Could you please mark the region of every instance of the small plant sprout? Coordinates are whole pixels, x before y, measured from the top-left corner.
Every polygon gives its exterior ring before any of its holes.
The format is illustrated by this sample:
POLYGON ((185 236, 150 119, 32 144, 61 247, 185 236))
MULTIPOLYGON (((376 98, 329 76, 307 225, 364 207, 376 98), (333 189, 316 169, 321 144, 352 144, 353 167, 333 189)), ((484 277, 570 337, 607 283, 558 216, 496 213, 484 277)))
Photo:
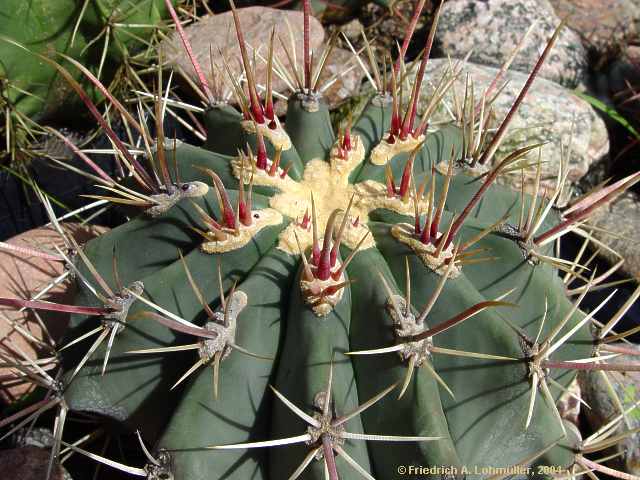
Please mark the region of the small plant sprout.
POLYGON ((339 478, 335 462, 335 455, 339 455, 355 470, 365 479, 374 479, 371 475, 358 464, 342 447, 347 440, 381 441, 394 442, 420 442, 437 441, 441 437, 413 436, 395 436, 353 433, 346 431, 345 425, 350 419, 355 417, 375 404, 395 389, 397 385, 390 386, 352 411, 340 416, 336 416, 332 403, 331 393, 333 374, 333 363, 331 363, 328 374, 327 389, 316 394, 314 401, 315 411, 311 416, 292 403, 277 390, 271 387, 276 396, 295 414, 308 424, 307 433, 293 437, 275 440, 228 445, 211 446, 212 449, 245 449, 284 446, 299 443, 306 443, 309 447, 309 452, 302 463, 290 476, 290 480, 298 479, 314 458, 319 461, 324 460, 325 469, 328 473, 328 477, 333 480, 339 478))

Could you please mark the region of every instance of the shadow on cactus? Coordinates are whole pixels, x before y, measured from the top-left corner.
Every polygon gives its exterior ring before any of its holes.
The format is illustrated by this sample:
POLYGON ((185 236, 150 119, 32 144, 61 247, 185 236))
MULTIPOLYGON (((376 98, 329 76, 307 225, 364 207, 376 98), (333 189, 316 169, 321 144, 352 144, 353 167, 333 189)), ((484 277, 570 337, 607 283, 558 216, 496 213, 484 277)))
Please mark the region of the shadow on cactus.
MULTIPOLYGON (((235 7, 233 14, 244 67, 243 78, 225 77, 229 66, 218 65, 217 87, 226 84, 241 106, 240 114, 223 101, 194 61, 206 107, 206 150, 165 138, 161 127, 170 91, 159 91, 149 115, 155 117, 157 138, 153 141, 144 122, 142 101, 136 119, 113 98, 110 102, 137 134, 139 148, 127 145, 99 118, 128 177, 118 182, 99 170, 81 150, 75 150, 93 171, 89 175, 108 192, 98 199, 123 204, 133 219, 82 247, 70 243, 68 252, 42 253, 67 263, 81 287, 74 305, 57 305, 37 300, 0 299, 2 305, 74 312, 67 343, 60 351, 65 373, 53 379, 32 360, 21 359, 18 370, 50 391, 45 401, 0 422, 0 426, 27 422, 44 409, 59 407, 52 460, 57 460, 61 447, 136 476, 152 479, 249 478, 397 478, 434 476, 484 478, 514 475, 612 470, 584 456, 609 447, 612 438, 582 440, 574 426, 563 421, 555 404, 580 369, 639 370, 639 364, 608 364, 605 360, 629 350, 609 343, 626 337, 612 329, 638 294, 604 326, 578 308, 588 290, 602 287, 619 264, 603 274, 555 256, 553 247, 565 233, 575 232, 594 243, 584 222, 592 211, 637 181, 638 174, 599 189, 561 209, 556 206, 566 175, 561 168, 555 192, 539 198, 540 165, 524 156, 541 145, 525 146, 500 159, 493 158, 512 118, 559 33, 554 34, 508 116, 493 130, 490 91, 476 97, 469 87, 453 123, 433 129, 428 120, 461 69, 454 62, 424 113, 418 116, 418 99, 438 13, 406 103, 406 67, 401 60, 382 71, 367 41, 366 60, 358 60, 377 92, 362 114, 334 134, 317 79, 332 48, 312 58, 306 34, 300 66, 290 45, 285 60, 272 57, 274 41, 285 41, 273 31, 265 60, 269 68, 263 89, 253 73, 257 56, 250 53, 235 7), (91 414, 138 433, 148 465, 133 467, 61 440, 67 414, 91 414), (500 174, 535 167, 538 178, 533 196, 495 185, 500 174), (274 114, 272 77, 282 76, 292 89, 284 125, 274 114), (151 454, 140 435, 155 445, 151 454)), ((175 11, 168 5, 190 58, 194 58, 175 11)), ((81 95, 91 111, 99 115, 87 95, 81 95)), ((309 2, 304 2, 306 24, 310 16, 309 2)))

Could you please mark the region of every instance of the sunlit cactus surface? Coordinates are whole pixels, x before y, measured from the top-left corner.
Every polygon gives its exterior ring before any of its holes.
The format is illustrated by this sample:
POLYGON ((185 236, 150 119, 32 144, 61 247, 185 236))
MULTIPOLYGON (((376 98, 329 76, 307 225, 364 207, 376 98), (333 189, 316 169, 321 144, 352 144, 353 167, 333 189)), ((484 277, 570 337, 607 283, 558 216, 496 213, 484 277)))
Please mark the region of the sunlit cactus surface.
MULTIPOLYGON (((556 189, 540 196, 541 161, 532 161, 541 145, 524 145, 503 157, 495 155, 511 120, 556 39, 556 30, 509 115, 496 120, 491 103, 503 80, 499 77, 487 91, 475 91, 470 83, 458 97, 451 124, 430 124, 463 68, 454 60, 426 105, 417 105, 440 11, 436 15, 422 55, 411 67, 373 50, 366 39, 358 61, 376 92, 359 116, 351 115, 334 131, 318 78, 334 44, 312 55, 308 45, 309 2, 305 1, 303 58, 278 34, 257 53, 245 41, 237 10, 232 9, 242 57, 217 64, 218 77, 209 79, 194 60, 201 97, 207 101, 204 117, 205 149, 175 140, 162 129, 167 108, 178 104, 159 85, 153 106, 129 110, 112 97, 108 101, 130 130, 130 139, 119 138, 78 86, 78 91, 111 140, 126 178, 114 180, 68 139, 68 146, 86 162, 91 179, 105 191, 94 200, 119 204, 131 220, 80 247, 68 238, 68 249, 42 254, 66 263, 80 289, 73 306, 4 298, 5 305, 72 312, 72 323, 60 353, 64 373, 52 378, 44 370, 32 373, 49 393, 37 407, 2 422, 3 426, 43 409, 58 408, 52 461, 58 461, 61 449, 83 454, 114 469, 148 479, 447 478, 565 474, 605 468, 583 456, 611 443, 580 439, 576 428, 562 419, 556 405, 580 369, 633 370, 639 366, 606 363, 611 354, 625 353, 608 345, 622 310, 603 326, 579 308, 584 295, 610 275, 558 257, 556 243, 571 231, 594 243, 583 223, 592 211, 637 181, 636 174, 558 207, 567 173, 559 169, 556 189), (147 465, 132 466, 74 443, 62 433, 67 416, 88 413, 129 432, 138 431, 147 465), (519 193, 497 184, 500 176, 522 170, 533 172, 533 190, 519 193), (292 88, 284 121, 275 114, 272 86, 275 74, 292 88), (287 58, 274 58, 274 42, 286 44, 287 58), (255 62, 267 63, 267 78, 255 78, 255 62), (230 91, 241 111, 222 101, 222 89, 230 91), (230 63, 243 62, 243 77, 232 76, 230 63), (414 84, 406 83, 409 68, 416 69, 414 84)), ((194 57, 171 3, 167 3, 189 56, 194 57)), ((402 60, 413 32, 411 27, 397 57, 402 60)), ((81 68, 81 73, 98 89, 99 81, 81 68)))

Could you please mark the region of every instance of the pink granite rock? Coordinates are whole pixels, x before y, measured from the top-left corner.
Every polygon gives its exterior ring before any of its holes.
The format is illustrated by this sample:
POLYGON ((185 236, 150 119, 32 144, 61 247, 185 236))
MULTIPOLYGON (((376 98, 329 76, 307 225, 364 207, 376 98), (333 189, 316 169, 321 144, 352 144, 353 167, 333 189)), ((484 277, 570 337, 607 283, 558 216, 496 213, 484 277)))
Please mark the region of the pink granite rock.
MULTIPOLYGON (((298 60, 302 59, 303 12, 283 10, 257 6, 237 9, 250 58, 256 52, 257 57, 256 76, 257 83, 266 85, 266 61, 271 30, 275 27, 274 57, 288 67, 285 51, 282 42, 291 51, 291 35, 296 46, 295 56, 298 60)), ((208 78, 214 78, 224 83, 223 93, 231 98, 228 78, 223 62, 223 55, 227 61, 233 75, 238 79, 242 71, 240 51, 233 20, 232 11, 220 14, 201 16, 198 21, 186 26, 185 30, 197 59, 208 78), (219 69, 211 67, 211 57, 219 69)), ((175 32, 169 39, 161 44, 162 53, 166 63, 174 68, 179 67, 197 83, 197 77, 188 57, 185 53, 179 36, 175 32)), ((318 19, 310 18, 310 46, 313 51, 321 50, 324 37, 324 30, 318 19)), ((275 91, 285 91, 286 83, 275 74, 273 87, 275 91)))
MULTIPOLYGON (((2 478, 10 480, 42 480, 46 478, 50 454, 47 450, 35 447, 25 447, 13 449, 0 450, 0 474, 2 478)), ((64 480, 63 469, 59 466, 55 466, 49 480, 64 480)))
MULTIPOLYGON (((0 250, 0 297, 19 298, 28 298, 61 274, 64 268, 63 263, 51 261, 37 257, 0 250)), ((36 318, 29 310, 20 312, 8 307, 0 307, 0 351, 13 356, 15 352, 12 348, 13 343, 31 358, 45 352, 14 327, 18 326, 35 339, 46 342, 47 338, 36 318)), ((9 244, 53 251, 53 245, 63 246, 62 240, 52 227, 42 227, 25 232, 8 240, 9 244)), ((40 316, 54 340, 59 339, 68 323, 69 315, 56 312, 41 312, 40 316)), ((109 230, 104 227, 67 223, 62 226, 81 244, 109 230)), ((0 398, 9 402, 18 398, 32 388, 31 384, 3 380, 0 384, 0 398)), ((67 280, 52 289, 41 299, 61 303, 71 302, 75 291, 72 281, 67 280)), ((9 374, 9 370, 0 368, 0 377, 9 374)))
POLYGON ((559 18, 567 18, 568 27, 580 35, 586 45, 591 46, 601 51, 617 43, 626 41, 637 34, 637 23, 640 18, 640 5, 630 0, 549 0, 559 18))

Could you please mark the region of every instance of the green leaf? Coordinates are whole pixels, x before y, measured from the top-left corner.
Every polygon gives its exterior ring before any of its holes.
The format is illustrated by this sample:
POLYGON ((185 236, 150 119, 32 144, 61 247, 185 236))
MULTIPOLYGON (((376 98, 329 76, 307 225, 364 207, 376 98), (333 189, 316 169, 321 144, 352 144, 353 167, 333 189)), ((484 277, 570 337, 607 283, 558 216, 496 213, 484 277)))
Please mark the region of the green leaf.
POLYGON ((640 133, 628 122, 626 118, 619 113, 615 108, 611 107, 600 100, 584 93, 577 91, 573 91, 576 95, 586 101, 595 108, 603 112, 610 118, 625 127, 635 138, 640 140, 640 133))

